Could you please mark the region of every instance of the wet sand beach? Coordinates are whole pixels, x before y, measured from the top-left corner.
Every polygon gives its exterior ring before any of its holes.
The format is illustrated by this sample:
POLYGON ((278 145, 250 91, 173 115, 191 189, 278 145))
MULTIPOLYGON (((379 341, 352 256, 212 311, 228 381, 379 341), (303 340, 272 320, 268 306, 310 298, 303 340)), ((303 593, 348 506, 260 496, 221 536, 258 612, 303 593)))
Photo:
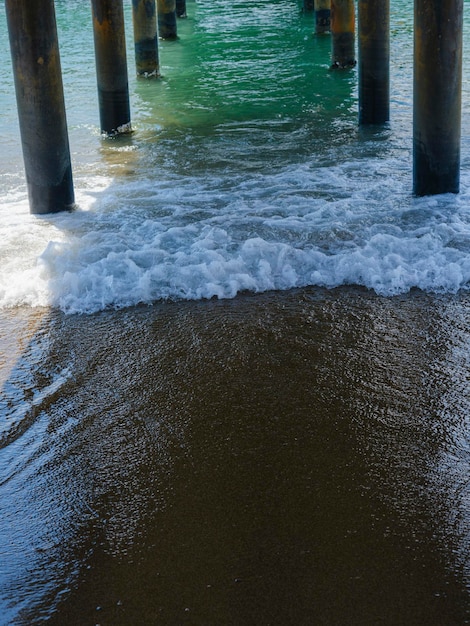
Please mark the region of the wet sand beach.
POLYGON ((3 576, 0 604, 9 624, 43 623, 64 625, 193 624, 197 625, 318 624, 462 625, 470 620, 470 541, 469 342, 470 299, 468 295, 432 296, 418 291, 388 299, 363 289, 345 287, 329 291, 316 288, 240 296, 232 300, 164 303, 84 316, 42 310, 38 329, 28 334, 29 322, 37 324, 39 311, 25 309, 16 313, 23 322, 13 325, 28 342, 7 338, 18 347, 17 361, 3 380, 3 446, 0 452, 0 529, 3 576), (15 398, 30 408, 15 415, 15 398))

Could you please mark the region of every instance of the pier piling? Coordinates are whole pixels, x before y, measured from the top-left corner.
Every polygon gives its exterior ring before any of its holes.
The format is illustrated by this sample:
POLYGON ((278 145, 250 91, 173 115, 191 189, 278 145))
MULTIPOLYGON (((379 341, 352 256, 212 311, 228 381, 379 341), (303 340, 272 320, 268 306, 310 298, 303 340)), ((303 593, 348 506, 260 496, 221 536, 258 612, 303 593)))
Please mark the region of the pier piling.
POLYGON ((91 0, 92 7, 94 39, 101 132, 110 136, 131 131, 130 109, 124 21, 123 5, 122 0, 91 0))
POLYGON ((156 0, 133 0, 132 5, 133 27, 134 34, 135 54, 136 71, 139 76, 150 77, 155 77, 159 76, 159 60, 156 0))
POLYGON ((187 16, 186 4, 186 0, 176 0, 176 14, 178 18, 183 18, 187 16))
POLYGON ((322 34, 330 32, 331 0, 315 0, 315 30, 316 34, 322 34))
POLYGON ((458 193, 460 180, 461 95, 462 87, 462 44, 463 22, 463 0, 415 0, 414 11, 415 23, 414 46, 413 146, 413 187, 415 195, 419 196, 443 193, 458 193))
POLYGON ((358 0, 358 55, 359 63, 358 67, 359 81, 359 124, 382 124, 390 120, 390 0, 358 0))
POLYGON ((330 25, 332 37, 332 62, 331 69, 344 69, 356 66, 355 51, 355 13, 354 0, 331 0, 331 12, 330 25))
POLYGON ((177 0, 157 0, 158 29, 159 37, 163 39, 176 39, 177 37, 176 1, 177 0))
POLYGON ((54 5, 53 0, 5 0, 6 12, 9 34, 25 172, 31 213, 44 214, 71 209, 74 204, 74 193, 61 70, 54 5))

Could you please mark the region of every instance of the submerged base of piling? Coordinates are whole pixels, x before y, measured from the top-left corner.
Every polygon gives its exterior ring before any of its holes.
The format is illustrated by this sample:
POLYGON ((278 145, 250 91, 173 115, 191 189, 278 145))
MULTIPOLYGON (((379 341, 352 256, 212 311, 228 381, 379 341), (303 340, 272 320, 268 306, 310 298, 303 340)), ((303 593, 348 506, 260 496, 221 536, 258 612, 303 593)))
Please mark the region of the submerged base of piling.
POLYGON ((72 167, 68 166, 60 183, 56 185, 52 184, 46 186, 35 183, 27 178, 27 185, 29 202, 32 209, 32 213, 40 215, 65 211, 70 211, 76 208, 73 188, 72 167))
POLYGON ((54 4, 53 0, 7 0, 5 5, 8 25, 24 164, 31 214, 55 213, 74 208, 74 193, 58 41, 54 4))
POLYGON ((134 50, 137 76, 148 78, 158 77, 160 75, 159 68, 159 53, 157 23, 157 9, 156 0, 134 0, 132 4, 132 8, 134 39, 134 50))
POLYGON ((358 87, 359 99, 359 125, 383 124, 389 121, 390 113, 390 80, 389 76, 390 58, 390 0, 359 0, 358 5, 359 40, 358 50, 359 64, 359 83, 358 87))
POLYGON ((158 30, 159 38, 166 40, 170 40, 177 39, 177 9, 175 0, 157 0, 157 10, 158 30))
POLYGON ((111 136, 127 132, 131 121, 128 81, 124 15, 122 0, 92 0, 92 7, 95 51, 101 132, 111 136))
POLYGON ((186 6, 186 0, 176 0, 176 16, 179 18, 183 18, 187 17, 186 6))
POLYGON ((332 62, 330 69, 334 70, 339 69, 348 69, 356 66, 355 52, 355 32, 344 32, 342 33, 332 33, 332 62))
POLYGON ((331 0, 331 22, 332 44, 332 63, 330 69, 347 69, 356 66, 355 47, 355 11, 354 0, 331 0))
POLYGON ((324 34, 329 33, 331 28, 330 19, 331 13, 329 9, 322 10, 315 10, 315 34, 324 34))
POLYGON ((459 192, 460 176, 462 60, 463 0, 415 0, 414 93, 413 116, 413 190, 415 195, 419 196, 459 192))

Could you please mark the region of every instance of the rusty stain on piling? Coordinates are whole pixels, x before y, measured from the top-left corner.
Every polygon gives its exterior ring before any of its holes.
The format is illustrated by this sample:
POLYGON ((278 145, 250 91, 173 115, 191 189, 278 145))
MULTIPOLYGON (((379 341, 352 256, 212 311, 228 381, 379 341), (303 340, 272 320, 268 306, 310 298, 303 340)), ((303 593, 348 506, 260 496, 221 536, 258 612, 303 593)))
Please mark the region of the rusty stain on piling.
POLYGON ((98 91, 100 114, 101 130, 104 134, 113 135, 125 132, 131 132, 129 95, 123 5, 122 0, 91 0, 92 8, 95 54, 98 91))
POLYGON ((355 13, 354 0, 331 0, 331 9, 330 26, 332 37, 332 62, 331 69, 344 69, 356 66, 355 53, 355 13))
POLYGON ((134 46, 136 69, 138 76, 149 78, 160 76, 159 67, 159 58, 158 41, 156 0, 133 0, 132 5, 132 11, 134 38, 134 46))

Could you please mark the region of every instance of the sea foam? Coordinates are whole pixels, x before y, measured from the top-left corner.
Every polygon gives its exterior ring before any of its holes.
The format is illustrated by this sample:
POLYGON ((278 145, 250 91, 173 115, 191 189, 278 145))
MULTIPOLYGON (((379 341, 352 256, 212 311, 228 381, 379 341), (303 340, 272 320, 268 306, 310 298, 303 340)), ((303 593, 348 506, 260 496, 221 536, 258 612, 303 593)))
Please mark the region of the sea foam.
POLYGON ((415 199, 397 178, 384 178, 382 167, 397 171, 397 164, 387 163, 363 176, 360 160, 317 169, 311 165, 291 166, 263 176, 239 177, 188 177, 163 181, 157 185, 150 180, 101 180, 77 193, 79 209, 72 213, 39 218, 28 215, 24 205, 15 217, 2 221, 3 255, 0 277, 0 302, 3 307, 23 304, 58 307, 69 313, 86 313, 167 299, 231 298, 245 290, 257 292, 315 285, 331 288, 351 284, 364 286, 388 297, 415 288, 436 292, 454 292, 468 287, 470 280, 470 228, 465 185, 461 194, 415 199))

